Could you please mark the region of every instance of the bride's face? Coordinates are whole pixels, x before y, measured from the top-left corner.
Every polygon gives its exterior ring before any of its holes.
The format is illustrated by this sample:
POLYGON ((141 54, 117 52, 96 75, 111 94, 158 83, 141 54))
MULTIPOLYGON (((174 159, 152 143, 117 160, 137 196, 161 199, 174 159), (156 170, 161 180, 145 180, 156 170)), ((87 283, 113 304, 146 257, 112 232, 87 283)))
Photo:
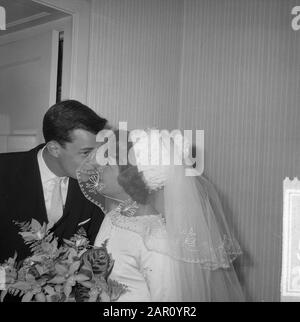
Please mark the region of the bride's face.
POLYGON ((119 199, 120 198, 124 199, 121 196, 126 194, 122 187, 119 185, 118 181, 119 169, 118 165, 109 165, 108 163, 108 165, 101 167, 101 173, 100 180, 102 184, 101 193, 102 194, 108 197, 115 198, 119 199))

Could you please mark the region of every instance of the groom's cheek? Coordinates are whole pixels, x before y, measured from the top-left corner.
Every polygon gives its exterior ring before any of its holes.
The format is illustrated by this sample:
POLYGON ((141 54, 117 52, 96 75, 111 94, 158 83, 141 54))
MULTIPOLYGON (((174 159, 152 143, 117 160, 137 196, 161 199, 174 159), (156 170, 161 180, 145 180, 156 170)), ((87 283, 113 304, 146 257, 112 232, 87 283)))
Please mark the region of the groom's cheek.
POLYGON ((71 177, 75 179, 76 179, 76 171, 78 168, 80 164, 80 160, 75 160, 77 159, 73 157, 75 156, 72 156, 64 158, 63 163, 64 170, 66 174, 66 176, 71 177))
POLYGON ((73 173, 72 174, 72 176, 75 180, 77 177, 76 172, 80 167, 86 158, 86 157, 80 155, 73 158, 69 165, 70 167, 69 172, 73 173))

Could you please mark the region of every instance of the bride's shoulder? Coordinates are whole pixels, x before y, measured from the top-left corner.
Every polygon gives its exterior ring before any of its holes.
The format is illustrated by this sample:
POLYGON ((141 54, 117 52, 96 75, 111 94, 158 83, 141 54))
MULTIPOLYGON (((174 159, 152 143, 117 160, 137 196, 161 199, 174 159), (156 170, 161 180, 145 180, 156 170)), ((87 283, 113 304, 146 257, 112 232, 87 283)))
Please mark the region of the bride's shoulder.
POLYGON ((157 235, 161 235, 165 233, 165 222, 163 217, 159 214, 155 215, 133 216, 128 216, 122 215, 116 212, 111 212, 109 215, 112 225, 117 227, 123 229, 139 234, 143 237, 147 236, 149 237, 153 237, 157 235))
POLYGON ((168 243, 165 220, 162 215, 156 215, 134 216, 130 217, 122 215, 118 213, 113 212, 109 214, 109 219, 112 227, 118 230, 120 229, 128 236, 129 240, 136 240, 136 247, 141 247, 145 252, 152 251, 164 254, 168 253, 168 243))

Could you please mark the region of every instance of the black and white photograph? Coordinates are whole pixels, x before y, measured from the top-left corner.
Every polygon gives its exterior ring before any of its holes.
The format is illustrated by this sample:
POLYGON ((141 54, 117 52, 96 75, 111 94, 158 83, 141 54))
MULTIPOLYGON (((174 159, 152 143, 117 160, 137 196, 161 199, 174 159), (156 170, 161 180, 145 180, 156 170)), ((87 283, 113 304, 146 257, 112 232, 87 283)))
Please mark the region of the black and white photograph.
POLYGON ((73 302, 79 310, 78 302, 99 302, 98 318, 153 318, 162 317, 193 318, 201 316, 199 302, 300 302, 300 0, 0 0, 0 308, 20 302, 73 302))

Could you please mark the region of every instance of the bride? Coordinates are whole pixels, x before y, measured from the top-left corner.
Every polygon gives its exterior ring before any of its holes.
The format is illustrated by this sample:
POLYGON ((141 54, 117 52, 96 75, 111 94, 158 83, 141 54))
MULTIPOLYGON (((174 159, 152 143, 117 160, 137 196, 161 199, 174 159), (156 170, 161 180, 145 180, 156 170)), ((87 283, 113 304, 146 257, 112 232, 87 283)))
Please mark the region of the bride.
POLYGON ((219 199, 212 185, 202 176, 187 176, 184 161, 187 156, 187 147, 182 147, 157 131, 142 131, 143 135, 118 131, 112 132, 107 141, 91 153, 77 172, 80 186, 86 197, 102 208, 106 215, 95 241, 95 246, 100 246, 107 240, 107 248, 115 263, 110 277, 127 286, 127 290, 118 301, 154 301, 158 302, 165 301, 183 302, 200 301, 243 301, 244 296, 232 263, 241 252, 238 244, 229 232, 219 199), (174 162, 176 158, 183 163, 174 162), (166 159, 172 162, 163 163, 166 159))

